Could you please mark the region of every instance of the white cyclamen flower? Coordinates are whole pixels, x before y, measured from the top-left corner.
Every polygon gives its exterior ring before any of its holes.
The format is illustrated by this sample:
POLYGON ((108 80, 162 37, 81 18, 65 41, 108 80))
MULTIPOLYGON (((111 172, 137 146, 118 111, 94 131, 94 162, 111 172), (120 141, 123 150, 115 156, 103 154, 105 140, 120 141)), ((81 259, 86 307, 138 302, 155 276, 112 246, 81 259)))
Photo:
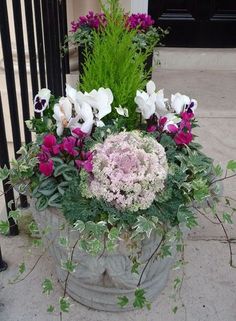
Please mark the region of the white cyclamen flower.
POLYGON ((164 90, 163 89, 159 90, 156 94, 156 112, 159 117, 165 115, 168 111, 166 107, 166 102, 169 100, 166 98, 164 98, 164 90))
POLYGON ((86 93, 82 96, 80 92, 80 98, 81 100, 86 102, 87 103, 92 107, 94 116, 95 116, 95 120, 99 121, 104 117, 110 113, 111 113, 112 107, 111 109, 111 105, 113 101, 113 95, 110 89, 106 87, 106 89, 101 87, 97 90, 93 90, 89 93, 85 92, 86 93))
POLYGON ((188 96, 180 94, 181 93, 176 93, 176 94, 171 96, 171 106, 174 111, 178 114, 182 113, 185 109, 186 106, 190 104, 190 98, 188 96))
POLYGON ((83 120, 83 123, 77 123, 73 126, 71 128, 72 130, 76 128, 80 128, 83 133, 90 134, 92 130, 94 123, 94 117, 93 112, 91 107, 88 103, 84 102, 83 102, 81 106, 79 115, 78 116, 80 120, 83 120))
POLYGON ((57 135, 60 136, 62 135, 65 128, 70 128, 70 127, 75 125, 78 121, 78 117, 74 118, 72 118, 72 105, 70 101, 67 97, 61 97, 58 103, 54 105, 54 112, 53 117, 56 121, 57 129, 57 135))
POLYGON ((49 89, 45 88, 42 89, 41 89, 35 97, 34 100, 34 110, 36 113, 40 113, 40 114, 45 110, 48 105, 50 99, 51 93, 52 92, 49 89))
POLYGON ((115 107, 115 109, 119 115, 126 117, 129 117, 129 113, 127 108, 123 108, 120 104, 119 107, 115 107))
POLYGON ((147 92, 137 90, 135 99, 135 103, 138 105, 137 112, 141 113, 144 119, 149 119, 155 112, 156 107, 155 104, 157 95, 155 92, 156 87, 153 81, 149 81, 146 86, 146 88, 147 92))

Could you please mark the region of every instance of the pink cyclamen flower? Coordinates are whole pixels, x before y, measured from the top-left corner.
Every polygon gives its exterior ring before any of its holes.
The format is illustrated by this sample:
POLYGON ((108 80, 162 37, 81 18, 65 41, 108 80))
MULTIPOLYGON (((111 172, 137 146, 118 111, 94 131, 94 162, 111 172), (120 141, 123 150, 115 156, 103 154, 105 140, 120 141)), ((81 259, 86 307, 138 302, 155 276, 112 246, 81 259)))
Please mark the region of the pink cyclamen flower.
POLYGON ((54 168, 54 165, 53 160, 50 159, 46 162, 40 162, 39 167, 39 171, 46 176, 51 176, 53 172, 54 168))
POLYGON ((84 139, 87 135, 87 133, 84 133, 80 128, 76 128, 72 130, 72 134, 76 137, 82 139, 84 139))
POLYGON ((57 143, 56 137, 52 134, 48 134, 44 136, 43 141, 43 145, 41 147, 42 151, 48 153, 53 153, 51 154, 55 155, 59 154, 60 150, 60 145, 58 144, 57 143))
POLYGON ((68 153, 70 155, 74 157, 78 156, 79 153, 78 152, 75 148, 76 148, 77 139, 74 137, 71 136, 69 137, 64 138, 61 144, 61 150, 68 153))
POLYGON ((181 131, 179 132, 175 135, 174 140, 177 145, 187 145, 193 140, 193 136, 191 132, 185 132, 181 131))
POLYGON ((75 162, 77 167, 78 167, 78 169, 82 168, 87 172, 92 172, 93 168, 92 160, 93 158, 93 154, 90 152, 81 152, 81 158, 80 160, 76 160, 75 162))

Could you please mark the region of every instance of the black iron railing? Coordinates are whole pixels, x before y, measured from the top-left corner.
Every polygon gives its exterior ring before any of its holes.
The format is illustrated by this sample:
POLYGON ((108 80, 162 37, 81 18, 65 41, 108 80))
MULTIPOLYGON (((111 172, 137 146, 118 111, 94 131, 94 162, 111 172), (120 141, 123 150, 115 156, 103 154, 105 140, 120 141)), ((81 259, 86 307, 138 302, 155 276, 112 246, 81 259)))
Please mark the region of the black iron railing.
MULTIPOLYGON (((31 103, 40 88, 48 87, 55 95, 60 96, 64 94, 66 73, 69 73, 69 63, 68 56, 61 57, 61 45, 67 32, 67 23, 66 0, 24 0, 25 16, 25 21, 23 21, 22 8, 23 0, 12 0, 13 14, 14 19, 15 39, 11 39, 9 27, 8 8, 9 1, 5 0, 0 0, 0 26, 5 75, 8 98, 8 106, 3 106, 0 92, 0 166, 9 165, 9 159, 7 139, 5 129, 4 118, 7 108, 9 108, 15 158, 22 142, 21 139, 20 122, 24 121, 24 141, 28 144, 31 140, 31 134, 25 124, 25 120, 30 119, 30 110, 33 104, 31 103), (21 99, 23 120, 19 120, 17 95, 11 43, 16 40, 21 99), (32 95, 29 95, 29 88, 27 78, 26 59, 23 26, 24 22, 26 24, 29 56, 32 95)), ((14 200, 14 193, 5 180, 3 187, 5 195, 6 209, 7 215, 9 211, 7 204, 10 200, 14 200)), ((14 235, 18 234, 18 227, 12 218, 9 218, 10 228, 10 234, 14 235)), ((20 207, 27 207, 27 198, 20 194, 20 207)), ((13 208, 16 206, 14 201, 13 208)), ((2 260, 0 254, 0 261, 2 260)))

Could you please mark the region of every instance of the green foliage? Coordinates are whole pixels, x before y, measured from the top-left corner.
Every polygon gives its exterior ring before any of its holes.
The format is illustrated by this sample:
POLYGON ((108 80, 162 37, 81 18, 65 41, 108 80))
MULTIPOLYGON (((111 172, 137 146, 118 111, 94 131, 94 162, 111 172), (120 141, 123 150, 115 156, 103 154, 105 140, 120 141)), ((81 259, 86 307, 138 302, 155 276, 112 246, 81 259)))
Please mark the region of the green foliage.
POLYGON ((139 32, 134 36, 133 41, 134 45, 138 48, 136 49, 145 49, 148 47, 156 47, 156 46, 161 44, 161 42, 165 36, 169 34, 169 33, 168 29, 164 30, 161 28, 160 27, 156 28, 152 26, 147 30, 149 31, 145 32, 139 32))
POLYGON ((128 108, 129 112, 129 117, 123 120, 127 129, 135 129, 138 118, 138 115, 135 111, 137 106, 134 102, 134 98, 137 90, 145 87, 147 76, 144 70, 144 65, 147 57, 153 49, 149 47, 145 50, 139 52, 133 44, 133 38, 137 32, 136 30, 128 31, 125 26, 125 22, 123 16, 123 11, 117 7, 111 12, 106 12, 107 20, 107 25, 105 30, 102 35, 94 32, 93 50, 91 54, 87 54, 84 66, 84 70, 79 87, 81 90, 89 92, 100 87, 109 88, 112 90, 114 96, 113 109, 112 113, 105 118, 105 122, 109 122, 109 120, 114 119, 117 115, 114 107, 122 106, 128 108))
POLYGON ((0 166, 0 181, 2 181, 6 179, 9 175, 9 170, 6 165, 2 168, 0 166))
POLYGON ((70 260, 65 261, 61 262, 61 267, 68 272, 71 273, 75 272, 76 267, 77 265, 70 260))
POLYGON ((141 288, 137 288, 135 292, 135 296, 133 304, 134 308, 138 308, 141 309, 145 307, 146 306, 149 310, 151 307, 149 300, 148 302, 145 295, 145 290, 141 288))
POLYGON ((232 171, 235 172, 236 170, 236 161, 234 160, 230 160, 227 165, 227 169, 232 171))
POLYGON ((64 313, 68 313, 70 309, 71 303, 70 305, 69 298, 62 297, 61 299, 60 297, 59 303, 60 307, 60 311, 64 313))
POLYGON ((125 296, 121 296, 123 297, 118 297, 118 300, 117 305, 121 307, 122 308, 128 305, 129 301, 129 299, 125 296))
POLYGON ((55 307, 51 305, 49 305, 47 309, 48 314, 49 313, 53 313, 55 309, 55 307))
POLYGON ((7 221, 0 220, 0 234, 7 235, 9 232, 9 222, 7 221))
POLYGON ((43 293, 49 295, 50 295, 50 294, 53 290, 54 289, 53 285, 52 280, 51 280, 47 278, 43 281, 42 285, 43 293))
POLYGON ((184 206, 180 206, 178 210, 177 216, 179 221, 179 223, 185 223, 187 227, 191 229, 193 227, 197 225, 198 225, 196 218, 191 210, 184 206))

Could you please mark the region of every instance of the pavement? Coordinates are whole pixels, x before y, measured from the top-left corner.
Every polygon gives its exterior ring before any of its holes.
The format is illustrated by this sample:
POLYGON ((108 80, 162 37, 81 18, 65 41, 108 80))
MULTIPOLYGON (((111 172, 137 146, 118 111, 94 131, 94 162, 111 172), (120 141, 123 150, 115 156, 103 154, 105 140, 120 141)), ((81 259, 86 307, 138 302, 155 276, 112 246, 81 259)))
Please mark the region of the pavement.
MULTIPOLYGON (((184 304, 175 314, 170 310, 176 305, 171 297, 173 284, 177 271, 171 272, 168 284, 162 293, 153 304, 151 311, 144 310, 131 312, 111 313, 94 311, 74 302, 70 314, 64 316, 63 321, 183 321, 236 321, 236 269, 229 267, 229 255, 227 245, 220 227, 212 224, 199 216, 200 226, 193 229, 186 239, 185 259, 188 263, 184 270, 185 275, 179 302, 180 306, 184 304)), ((187 69, 168 69, 164 66, 153 73, 153 78, 159 88, 166 88, 166 96, 178 91, 198 100, 199 104, 197 115, 201 127, 197 129, 198 140, 202 143, 205 152, 223 165, 230 159, 236 159, 236 128, 235 124, 236 118, 236 70, 208 70, 199 68, 195 70, 187 69)), ((27 279, 15 285, 10 285, 9 280, 13 278, 17 271, 17 267, 26 257, 28 269, 32 266, 41 253, 30 250, 31 239, 27 235, 23 234, 12 238, 0 236, 0 242, 5 259, 8 263, 9 267, 7 271, 0 273, 0 321, 59 321, 58 312, 49 315, 46 311, 48 304, 56 305, 63 292, 55 277, 52 258, 47 254, 40 260, 37 266, 27 279), (41 283, 49 275, 55 280, 55 291, 48 297, 42 294, 41 283)), ((223 193, 236 198, 236 179, 225 184, 223 193)), ((235 265, 236 263, 236 226, 226 226, 233 243, 232 245, 235 265)), ((1 214, 4 216, 3 202, 1 214)))

